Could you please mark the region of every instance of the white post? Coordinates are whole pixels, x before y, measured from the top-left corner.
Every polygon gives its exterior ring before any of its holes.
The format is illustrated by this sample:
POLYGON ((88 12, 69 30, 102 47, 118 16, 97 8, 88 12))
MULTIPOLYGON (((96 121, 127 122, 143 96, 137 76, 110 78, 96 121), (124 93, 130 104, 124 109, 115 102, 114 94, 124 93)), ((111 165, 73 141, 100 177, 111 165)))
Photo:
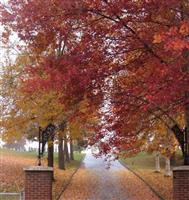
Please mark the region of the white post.
POLYGON ((166 157, 165 160, 165 176, 170 177, 172 174, 170 163, 170 158, 166 157))
POLYGON ((155 172, 158 172, 159 174, 160 170, 160 153, 158 152, 156 152, 155 157, 155 172))

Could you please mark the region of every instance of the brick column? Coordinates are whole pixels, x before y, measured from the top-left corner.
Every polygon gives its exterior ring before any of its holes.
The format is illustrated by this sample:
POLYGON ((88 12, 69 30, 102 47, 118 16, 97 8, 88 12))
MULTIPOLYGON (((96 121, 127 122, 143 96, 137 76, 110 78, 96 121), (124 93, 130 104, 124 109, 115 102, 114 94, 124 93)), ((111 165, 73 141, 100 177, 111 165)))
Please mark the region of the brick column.
POLYGON ((173 199, 176 200, 189 200, 189 166, 181 166, 173 169, 173 199))
POLYGON ((25 200, 52 200, 52 186, 53 176, 52 178, 53 172, 53 168, 49 167, 39 166, 33 166, 35 167, 24 168, 25 174, 25 200))

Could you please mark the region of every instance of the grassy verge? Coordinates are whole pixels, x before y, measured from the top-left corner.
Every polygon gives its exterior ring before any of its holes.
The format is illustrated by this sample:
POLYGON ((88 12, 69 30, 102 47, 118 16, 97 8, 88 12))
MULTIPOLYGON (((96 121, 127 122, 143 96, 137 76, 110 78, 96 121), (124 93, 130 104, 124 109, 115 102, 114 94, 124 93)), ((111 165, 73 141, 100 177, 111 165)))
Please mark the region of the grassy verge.
MULTIPOLYGON (((37 152, 21 152, 13 151, 5 149, 0 149, 0 192, 18 192, 24 189, 24 175, 23 168, 28 166, 37 165, 37 152)), ((75 160, 68 163, 66 163, 66 170, 59 170, 57 166, 57 155, 55 152, 55 165, 54 170, 55 180, 53 184, 53 198, 55 199, 61 191, 65 184, 66 185, 72 175, 79 166, 81 162, 85 155, 78 152, 74 152, 74 156, 75 160)), ((43 159, 43 164, 46 164, 46 158, 43 159)), ((6 199, 0 196, 0 199, 4 200, 6 199)))
POLYGON ((32 158, 36 158, 37 156, 37 152, 33 151, 28 151, 30 152, 26 151, 16 151, 8 149, 2 148, 0 148, 0 155, 3 156, 8 156, 12 155, 10 156, 21 157, 32 158))
MULTIPOLYGON (((143 152, 142 152, 137 155, 133 157, 129 158, 121 158, 121 162, 122 162, 125 164, 135 172, 141 177, 156 191, 166 200, 172 200, 172 177, 165 177, 164 174, 165 160, 162 156, 160 159, 161 168, 161 172, 160 173, 156 173, 154 172, 155 168, 155 158, 154 154, 150 154, 143 152)), ((180 157, 179 159, 179 164, 180 162, 180 157)))
POLYGON ((80 165, 85 155, 78 152, 74 152, 74 161, 70 161, 69 163, 66 163, 66 170, 59 170, 57 167, 57 165, 55 165, 55 174, 54 172, 55 177, 55 181, 53 185, 53 199, 56 199, 59 195, 61 193, 62 189, 63 188, 67 185, 70 180, 70 179, 74 173, 80 165))

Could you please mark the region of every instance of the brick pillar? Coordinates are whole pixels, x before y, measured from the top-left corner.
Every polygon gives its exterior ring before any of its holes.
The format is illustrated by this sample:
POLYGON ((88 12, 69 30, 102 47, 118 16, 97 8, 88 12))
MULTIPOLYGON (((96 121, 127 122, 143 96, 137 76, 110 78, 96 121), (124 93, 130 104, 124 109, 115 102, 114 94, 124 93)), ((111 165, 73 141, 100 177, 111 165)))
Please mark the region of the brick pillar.
POLYGON ((24 169, 25 173, 25 200, 52 200, 52 186, 53 176, 52 178, 53 172, 53 168, 49 167, 39 166, 35 166, 33 167, 26 168, 24 169))
POLYGON ((173 199, 176 200, 189 200, 189 166, 181 166, 173 169, 173 199))

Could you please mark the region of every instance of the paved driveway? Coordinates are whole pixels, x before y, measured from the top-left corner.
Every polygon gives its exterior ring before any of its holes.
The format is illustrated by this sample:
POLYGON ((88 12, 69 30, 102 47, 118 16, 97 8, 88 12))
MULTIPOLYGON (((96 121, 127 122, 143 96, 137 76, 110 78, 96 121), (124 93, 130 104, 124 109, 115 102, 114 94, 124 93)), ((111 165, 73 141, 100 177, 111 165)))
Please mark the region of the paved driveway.
POLYGON ((118 161, 113 162, 109 170, 106 169, 106 165, 103 158, 97 158, 99 159, 94 158, 90 152, 87 152, 86 156, 81 167, 78 171, 74 176, 70 184, 60 199, 63 200, 159 200, 144 183, 129 171, 122 166, 118 161))

